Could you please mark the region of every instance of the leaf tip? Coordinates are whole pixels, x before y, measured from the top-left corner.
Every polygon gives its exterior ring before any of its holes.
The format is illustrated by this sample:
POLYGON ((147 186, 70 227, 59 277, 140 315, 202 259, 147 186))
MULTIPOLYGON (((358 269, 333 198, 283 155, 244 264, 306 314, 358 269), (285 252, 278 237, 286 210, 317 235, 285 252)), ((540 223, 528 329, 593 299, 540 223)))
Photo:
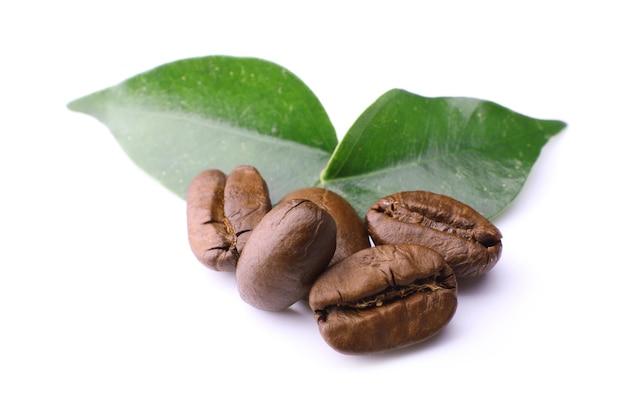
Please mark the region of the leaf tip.
POLYGON ((556 135, 562 131, 567 127, 567 123, 563 121, 559 120, 545 120, 543 121, 544 129, 548 135, 552 136, 556 135))
POLYGON ((76 112, 87 113, 89 112, 89 100, 88 100, 90 96, 84 96, 75 99, 69 102, 68 102, 66 106, 68 110, 76 112))
POLYGON ((80 103, 79 105, 80 99, 75 99, 66 104, 67 109, 71 111, 80 111, 80 103))

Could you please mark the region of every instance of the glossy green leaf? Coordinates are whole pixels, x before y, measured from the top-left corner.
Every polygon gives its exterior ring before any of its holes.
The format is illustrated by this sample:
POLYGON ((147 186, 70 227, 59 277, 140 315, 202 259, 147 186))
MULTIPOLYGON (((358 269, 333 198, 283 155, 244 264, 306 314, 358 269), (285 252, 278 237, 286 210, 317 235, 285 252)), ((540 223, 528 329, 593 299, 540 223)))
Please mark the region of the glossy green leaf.
POLYGON ((564 122, 553 120, 538 120, 519 114, 492 102, 469 98, 426 98, 400 90, 392 90, 382 96, 361 115, 340 143, 321 177, 321 185, 338 192, 350 200, 359 213, 363 214, 379 198, 399 191, 420 189, 449 195, 473 207, 487 217, 492 218, 505 209, 519 193, 544 144, 566 126, 564 122))
POLYGON ((382 96, 362 114, 339 144, 333 127, 320 102, 304 83, 284 68, 261 59, 211 56, 172 62, 133 77, 117 85, 76 100, 69 104, 70 109, 92 115, 107 125, 131 159, 147 172, 184 199, 190 179, 206 168, 216 168, 228 173, 236 165, 248 164, 257 167, 268 183, 273 202, 296 188, 318 185, 340 192, 362 215, 379 198, 399 191, 422 189, 449 195, 472 206, 489 218, 493 218, 510 204, 521 190, 545 143, 566 126, 562 121, 533 119, 488 101, 469 98, 426 98, 400 90, 392 90, 382 96))
POLYGON ((135 163, 178 195, 184 198, 188 184, 195 175, 206 168, 216 168, 228 173, 236 165, 248 164, 257 167, 267 182, 273 199, 277 199, 289 191, 315 183, 337 144, 336 133, 321 103, 305 84, 293 74, 280 66, 260 59, 219 56, 211 56, 183 60, 167 64, 131 78, 118 85, 78 99, 69 104, 70 109, 94 116, 109 128, 124 150, 135 163))

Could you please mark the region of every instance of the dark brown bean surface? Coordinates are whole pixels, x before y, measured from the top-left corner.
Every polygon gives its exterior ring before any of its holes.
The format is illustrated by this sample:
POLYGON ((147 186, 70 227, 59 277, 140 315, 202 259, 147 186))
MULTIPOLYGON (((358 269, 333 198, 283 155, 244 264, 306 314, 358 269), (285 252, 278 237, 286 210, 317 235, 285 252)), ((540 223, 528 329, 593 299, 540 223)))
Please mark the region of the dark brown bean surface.
POLYGON ((270 211, 272 207, 267 184, 256 169, 250 166, 238 166, 233 169, 227 178, 226 185, 224 191, 224 213, 229 222, 236 237, 236 246, 238 253, 242 252, 245 245, 251 232, 259 223, 264 216, 270 211))
POLYGON ((236 166, 228 176, 218 170, 206 170, 197 175, 191 182, 187 192, 187 222, 189 242, 193 253, 199 261, 209 268, 221 271, 234 271, 239 257, 251 231, 271 208, 271 203, 267 186, 257 170, 250 166, 236 166))
POLYGON ((442 254, 447 262, 453 269, 458 279, 476 277, 490 270, 500 258, 502 249, 501 233, 491 222, 469 206, 447 196, 423 191, 400 192, 383 198, 376 202, 366 214, 365 223, 375 245, 408 243, 424 245, 442 254))
POLYGON ((365 248, 370 247, 369 237, 363 221, 354 208, 342 197, 336 193, 327 189, 316 187, 310 187, 294 191, 286 195, 281 201, 296 199, 306 199, 315 203, 333 216, 337 226, 337 240, 335 253, 329 264, 331 266, 358 251, 365 248))
POLYGON ((313 202, 306 200, 297 199, 284 201, 275 206, 261 221, 251 233, 239 260, 236 271, 237 286, 242 299, 252 306, 263 310, 276 311, 286 309, 307 294, 314 280, 327 266, 335 251, 336 239, 336 225, 332 216, 313 202))
POLYGON ((441 331, 454 315, 457 305, 457 294, 456 279, 452 270, 437 252, 419 245, 382 245, 361 250, 325 271, 315 282, 310 291, 309 304, 315 314, 321 335, 328 344, 337 351, 348 354, 363 354, 380 352, 405 347, 426 340, 441 331))

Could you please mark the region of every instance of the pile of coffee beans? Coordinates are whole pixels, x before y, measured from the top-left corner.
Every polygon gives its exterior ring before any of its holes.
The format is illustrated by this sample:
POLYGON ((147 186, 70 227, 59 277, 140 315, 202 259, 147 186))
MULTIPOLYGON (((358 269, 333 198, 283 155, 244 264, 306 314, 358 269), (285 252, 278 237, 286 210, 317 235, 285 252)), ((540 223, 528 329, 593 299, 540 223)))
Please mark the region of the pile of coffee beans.
POLYGON ((405 191, 385 197, 374 203, 362 219, 344 198, 330 190, 314 187, 292 191, 273 206, 265 181, 253 166, 237 166, 227 175, 218 170, 204 170, 192 180, 187 193, 187 219, 190 246, 197 259, 210 269, 235 272, 238 291, 244 301, 257 308, 270 311, 284 310, 300 300, 307 300, 323 338, 333 349, 346 354, 367 354, 402 348, 426 340, 439 332, 450 322, 457 308, 457 280, 476 277, 485 273, 497 263, 502 251, 501 233, 492 223, 470 207, 450 197, 424 191, 405 191))

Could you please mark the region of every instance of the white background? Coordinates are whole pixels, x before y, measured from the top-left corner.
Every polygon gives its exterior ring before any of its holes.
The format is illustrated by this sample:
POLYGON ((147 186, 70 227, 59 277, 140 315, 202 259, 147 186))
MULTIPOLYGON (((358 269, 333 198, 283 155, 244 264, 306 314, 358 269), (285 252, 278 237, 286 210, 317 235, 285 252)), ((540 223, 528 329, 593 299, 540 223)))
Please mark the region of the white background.
POLYGON ((80 2, 63 1, 5 2, 0 8, 0 246, 0 416, 92 416, 323 415, 566 415, 625 416, 623 393, 626 368, 624 334, 625 303, 624 240, 624 116, 625 107, 624 16, 618 1, 486 1, 284 2, 270 1, 80 2), (254 310, 239 299, 232 275, 209 272, 193 258, 186 242, 185 203, 134 166, 105 127, 93 118, 66 110, 67 102, 169 61, 212 54, 259 57, 279 63, 294 72, 320 97, 341 138, 358 115, 382 93, 396 86, 426 96, 467 96, 492 100, 529 116, 565 120, 569 126, 546 145, 522 192, 512 206, 494 221, 505 237, 502 261, 486 277, 460 287, 458 312, 441 336, 409 350, 371 357, 341 355, 325 345, 309 312, 302 305, 282 314, 254 310))

